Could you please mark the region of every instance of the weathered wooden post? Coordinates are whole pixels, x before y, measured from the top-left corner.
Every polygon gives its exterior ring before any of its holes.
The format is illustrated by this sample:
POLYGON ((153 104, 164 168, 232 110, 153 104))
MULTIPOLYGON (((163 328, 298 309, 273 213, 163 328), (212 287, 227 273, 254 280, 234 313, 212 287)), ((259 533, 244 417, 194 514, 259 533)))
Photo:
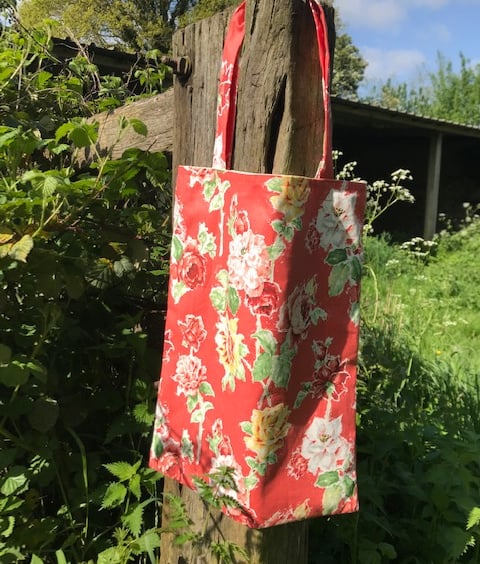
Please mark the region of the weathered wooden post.
MULTIPOLYGON (((310 10, 303 0, 248 0, 244 53, 241 59, 233 169, 254 172, 269 172, 314 176, 322 152, 323 118, 322 92, 315 30, 310 10)), ((174 119, 173 162, 174 172, 178 164, 212 166, 217 97, 217 83, 223 39, 231 11, 227 11, 176 33, 173 42, 173 57, 188 57, 192 64, 192 72, 188 80, 176 80, 174 87, 174 119)), ((178 546, 173 543, 174 533, 163 533, 160 564, 207 563, 218 561, 208 549, 210 543, 227 540, 239 545, 248 555, 248 559, 237 556, 235 562, 257 564, 301 564, 307 562, 307 522, 302 522, 256 531, 240 525, 217 511, 209 511, 195 493, 166 478, 165 493, 180 495, 197 531, 204 534, 203 544, 178 546)), ((166 497, 162 517, 162 526, 168 528, 172 508, 166 497)), ((333 41, 333 11, 327 8, 327 15, 333 41)))

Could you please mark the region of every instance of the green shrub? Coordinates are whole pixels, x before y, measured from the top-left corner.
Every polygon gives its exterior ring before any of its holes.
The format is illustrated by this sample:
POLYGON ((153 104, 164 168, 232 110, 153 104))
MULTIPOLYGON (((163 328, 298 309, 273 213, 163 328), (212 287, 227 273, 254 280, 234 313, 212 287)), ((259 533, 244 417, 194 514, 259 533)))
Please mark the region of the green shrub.
MULTIPOLYGON (((103 156, 81 171, 75 163, 81 149, 95 150, 97 128, 78 117, 89 112, 83 96, 89 85, 67 69, 56 76, 43 69, 50 59, 45 38, 4 30, 0 39, 0 354, 0 560, 6 563, 31 558, 31 562, 125 562, 135 555, 146 554, 153 563, 159 542, 156 509, 159 475, 145 468, 151 430, 165 299, 171 204, 169 166, 164 156, 132 149, 116 160, 103 156)), ((146 133, 146 127, 135 119, 120 123, 120 131, 132 126, 139 133, 146 133)))

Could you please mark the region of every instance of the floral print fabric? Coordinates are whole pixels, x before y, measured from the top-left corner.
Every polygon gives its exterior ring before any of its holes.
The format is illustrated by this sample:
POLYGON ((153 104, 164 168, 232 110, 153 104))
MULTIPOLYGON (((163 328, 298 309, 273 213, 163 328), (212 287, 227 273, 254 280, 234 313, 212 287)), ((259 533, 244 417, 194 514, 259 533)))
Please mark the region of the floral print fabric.
POLYGON ((193 489, 212 488, 214 494, 229 499, 223 512, 251 527, 268 527, 321 515, 352 512, 357 509, 355 462, 355 389, 359 315, 359 287, 361 272, 361 235, 365 201, 365 184, 327 180, 332 176, 328 41, 325 19, 320 4, 309 0, 317 32, 324 96, 324 155, 316 179, 228 171, 233 140, 239 52, 244 36, 245 2, 235 10, 226 36, 220 77, 213 168, 182 167, 178 170, 171 255, 169 293, 161 375, 150 460, 150 466, 193 489))
POLYGON ((315 516, 355 511, 357 507, 355 464, 355 384, 358 337, 361 252, 360 238, 365 201, 364 184, 288 176, 255 174, 180 166, 177 183, 165 343, 150 462, 150 466, 194 489, 201 480, 216 488, 215 474, 228 468, 232 484, 218 487, 218 493, 234 500, 224 511, 235 519, 252 527, 266 527, 315 516))

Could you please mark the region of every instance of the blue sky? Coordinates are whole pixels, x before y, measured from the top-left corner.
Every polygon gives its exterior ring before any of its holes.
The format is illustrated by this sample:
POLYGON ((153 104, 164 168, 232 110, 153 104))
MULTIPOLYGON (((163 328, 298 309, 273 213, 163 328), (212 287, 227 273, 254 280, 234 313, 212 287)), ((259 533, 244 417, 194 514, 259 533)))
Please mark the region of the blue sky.
POLYGON ((437 67, 437 52, 440 52, 458 68, 460 51, 474 63, 480 63, 480 0, 335 0, 335 6, 345 26, 345 31, 351 36, 353 41, 369 64, 366 70, 366 85, 384 83, 389 77, 399 81, 405 81, 415 84, 429 71, 435 71, 437 67))

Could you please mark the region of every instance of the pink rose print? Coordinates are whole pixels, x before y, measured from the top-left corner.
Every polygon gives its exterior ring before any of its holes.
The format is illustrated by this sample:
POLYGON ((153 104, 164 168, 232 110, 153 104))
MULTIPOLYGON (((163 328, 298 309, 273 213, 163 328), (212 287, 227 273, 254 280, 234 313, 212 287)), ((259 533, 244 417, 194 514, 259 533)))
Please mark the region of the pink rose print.
POLYGON ((277 284, 270 282, 265 282, 263 286, 263 290, 260 296, 255 297, 247 296, 247 304, 254 315, 260 315, 269 317, 277 310, 278 306, 280 289, 277 284))
POLYGON ((228 266, 230 279, 231 284, 238 290, 244 290, 249 297, 257 297, 261 295, 263 291, 264 283, 269 278, 271 270, 271 263, 265 241, 262 235, 255 234, 250 230, 237 234, 230 243, 229 250, 228 266))
POLYGON ((312 347, 315 354, 315 357, 316 361, 322 361, 326 358, 328 350, 328 348, 327 343, 320 341, 314 341, 312 347))
POLYGON ((320 248, 320 234, 318 231, 314 222, 309 224, 306 236, 305 245, 309 253, 312 254, 320 248))
POLYGON ((230 206, 230 219, 229 223, 233 229, 234 235, 240 235, 250 230, 250 223, 247 211, 243 210, 238 210, 238 199, 235 194, 232 198, 230 206))
POLYGON ((344 370, 345 360, 341 363, 339 355, 334 355, 328 354, 328 348, 331 343, 331 339, 327 339, 327 342, 315 341, 312 346, 315 356, 315 369, 310 392, 313 398, 319 398, 327 394, 333 401, 339 401, 341 396, 347 392, 347 388, 346 383, 351 376, 344 370))
POLYGON ((318 369, 314 374, 312 385, 311 393, 314 398, 319 398, 327 394, 334 401, 338 401, 343 394, 347 392, 346 382, 351 377, 347 372, 342 370, 337 357, 333 358, 318 369))
POLYGON ((308 467, 308 463, 307 459, 302 456, 301 452, 297 449, 293 454, 291 458, 287 467, 287 474, 297 480, 298 480, 304 477, 307 471, 308 467))
POLYGON ((171 353, 174 349, 174 345, 171 339, 172 339, 172 332, 169 328, 166 332, 165 330, 164 338, 162 358, 162 362, 165 363, 169 362, 171 359, 171 353))
POLYGON ((183 340, 182 344, 187 348, 191 348, 197 352, 201 344, 205 339, 207 335, 203 321, 201 317, 190 314, 185 317, 185 322, 179 321, 178 325, 182 328, 183 340))
POLYGON ((294 336, 297 336, 303 339, 305 338, 312 320, 311 317, 316 306, 315 301, 315 295, 316 285, 308 291, 306 286, 297 286, 290 295, 286 304, 282 306, 280 324, 280 329, 286 331, 291 330, 294 336))
POLYGON ((234 230, 237 235, 245 233, 250 228, 248 216, 247 212, 243 210, 238 211, 234 221, 234 230))
POLYGON ((184 253, 176 266, 176 274, 179 280, 185 283, 188 288, 193 289, 204 284, 205 283, 206 269, 204 257, 199 252, 197 244, 193 240, 189 239, 185 247, 184 253))
POLYGON ((178 384, 177 391, 177 395, 195 395, 198 391, 201 383, 206 380, 206 367, 204 366, 199 358, 192 355, 181 355, 177 361, 176 372, 172 379, 178 384))
POLYGON ((182 479, 182 471, 178 461, 181 457, 181 450, 180 445, 172 440, 170 440, 163 444, 164 450, 161 456, 159 457, 156 468, 160 473, 167 474, 171 478, 178 481, 182 479))

